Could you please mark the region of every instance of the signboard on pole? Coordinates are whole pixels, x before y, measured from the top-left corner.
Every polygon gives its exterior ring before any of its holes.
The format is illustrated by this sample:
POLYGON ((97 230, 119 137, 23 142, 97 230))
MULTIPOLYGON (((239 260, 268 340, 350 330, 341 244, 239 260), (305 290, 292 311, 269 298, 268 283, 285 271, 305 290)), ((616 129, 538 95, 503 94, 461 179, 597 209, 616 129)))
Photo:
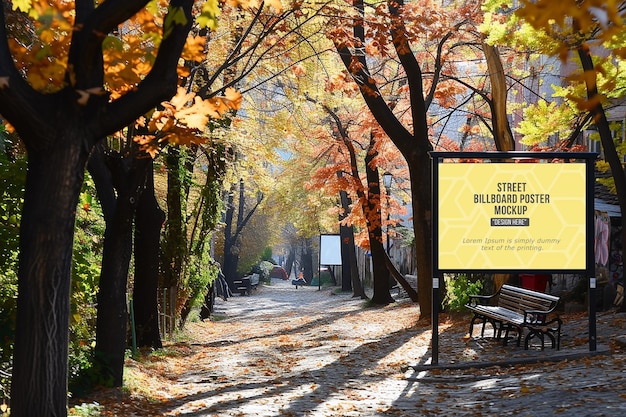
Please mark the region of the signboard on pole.
POLYGON ((324 234, 320 236, 320 265, 332 266, 333 265, 341 265, 341 244, 340 235, 328 234, 324 234))
POLYGON ((588 209, 586 205, 586 165, 582 163, 537 163, 444 163, 439 166, 437 179, 438 185, 438 259, 439 269, 452 271, 561 270, 586 270, 586 229, 588 209))
MULTIPOLYGON (((537 152, 431 152, 433 181, 433 223, 433 276, 432 299, 439 300, 440 283, 445 272, 528 273, 548 273, 569 272, 585 274, 588 280, 589 330, 589 350, 596 350, 595 306, 596 283, 594 257, 594 162, 597 157, 595 153, 537 152)), ((439 303, 433 302, 432 364, 438 364, 438 323, 439 303)))

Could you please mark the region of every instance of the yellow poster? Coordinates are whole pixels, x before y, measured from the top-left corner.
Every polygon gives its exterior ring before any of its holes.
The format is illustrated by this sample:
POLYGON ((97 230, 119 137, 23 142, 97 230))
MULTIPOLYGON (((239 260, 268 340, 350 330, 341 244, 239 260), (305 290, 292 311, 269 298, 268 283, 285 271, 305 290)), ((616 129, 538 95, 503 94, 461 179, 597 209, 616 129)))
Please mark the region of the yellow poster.
POLYGON ((438 268, 443 270, 584 270, 586 265, 586 163, 443 163, 438 166, 438 235, 438 268))

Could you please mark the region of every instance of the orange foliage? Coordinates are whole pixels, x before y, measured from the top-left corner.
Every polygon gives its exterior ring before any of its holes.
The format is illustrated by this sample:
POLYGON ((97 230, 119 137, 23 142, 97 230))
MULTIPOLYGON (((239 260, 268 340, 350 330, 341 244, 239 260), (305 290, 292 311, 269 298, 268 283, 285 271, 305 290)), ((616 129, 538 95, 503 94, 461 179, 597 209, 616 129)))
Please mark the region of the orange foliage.
MULTIPOLYGON (((33 88, 43 93, 52 93, 75 84, 76 78, 72 69, 67 66, 71 37, 74 29, 75 3, 59 0, 13 1, 14 12, 7 15, 7 28, 10 33, 9 43, 16 65, 33 88)), ((135 88, 151 71, 163 37, 164 21, 168 8, 168 2, 160 1, 150 4, 138 12, 122 25, 115 34, 102 35, 102 51, 104 75, 104 90, 99 86, 84 90, 77 90, 79 104, 85 105, 91 95, 108 95, 113 102, 135 88)), ((145 151, 154 156, 164 143, 181 144, 186 145, 203 142, 203 132, 211 118, 216 119, 240 107, 242 98, 238 92, 230 88, 225 91, 224 96, 203 100, 191 93, 185 93, 185 89, 179 89, 177 95, 168 102, 163 103, 163 108, 153 112, 148 123, 139 120, 138 124, 148 127, 153 133, 135 139, 145 151)), ((205 57, 206 37, 190 34, 181 56, 181 62, 202 61, 205 57)), ((179 65, 179 76, 189 75, 189 68, 179 65)), ((8 81, 0 78, 0 87, 8 81)), ((220 10, 209 10, 215 14, 220 10)))
POLYGON ((152 113, 152 118, 147 122, 147 127, 154 134, 137 136, 133 139, 140 145, 140 149, 154 157, 164 142, 179 145, 187 145, 204 143, 206 139, 203 133, 208 123, 210 118, 220 118, 230 111, 236 110, 240 107, 242 99, 240 93, 231 88, 226 90, 225 96, 203 100, 192 92, 186 92, 185 88, 179 87, 176 95, 168 102, 162 103, 163 108, 152 113))
MULTIPOLYGON (((10 33, 9 42, 10 49, 18 69, 24 73, 29 84, 38 91, 50 93, 74 83, 75 78, 71 68, 67 68, 69 48, 74 27, 74 2, 58 0, 12 2, 17 11, 7 17, 7 27, 10 33)), ((132 89, 148 74, 151 69, 162 38, 163 22, 167 4, 163 3, 142 9, 121 26, 115 35, 103 35, 102 49, 105 73, 105 87, 113 101, 132 89)), ((183 53, 183 60, 196 61, 203 59, 205 38, 190 35, 183 53)))
POLYGON ((396 192, 393 196, 384 195, 385 191, 381 178, 379 185, 383 196, 369 192, 370 186, 366 181, 363 163, 370 136, 377 138, 371 151, 378 153, 372 162, 372 169, 378 169, 380 173, 388 171, 394 175, 394 189, 408 189, 408 173, 403 159, 395 146, 384 134, 366 109, 357 113, 335 113, 340 119, 344 127, 349 125, 345 132, 347 136, 342 138, 335 126, 335 132, 325 131, 316 131, 315 135, 318 139, 317 152, 325 154, 326 162, 312 173, 310 181, 305 185, 310 189, 323 190, 324 194, 330 197, 336 197, 340 191, 346 191, 352 202, 348 213, 343 213, 343 208, 335 207, 332 212, 346 215, 341 224, 355 227, 355 243, 365 249, 369 249, 368 223, 370 229, 386 227, 388 210, 391 224, 397 223, 399 216, 406 214, 406 208, 399 198, 403 196, 396 192), (373 210, 368 210, 368 203, 373 204, 373 210), (339 171, 342 175, 338 176, 339 171))

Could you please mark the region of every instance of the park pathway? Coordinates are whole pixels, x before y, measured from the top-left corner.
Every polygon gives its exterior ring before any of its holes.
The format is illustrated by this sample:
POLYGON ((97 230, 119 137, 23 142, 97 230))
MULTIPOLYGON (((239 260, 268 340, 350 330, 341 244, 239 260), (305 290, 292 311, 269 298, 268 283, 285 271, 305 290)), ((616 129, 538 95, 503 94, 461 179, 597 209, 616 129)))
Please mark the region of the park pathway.
POLYGON ((119 404, 126 407, 126 412, 110 412, 105 415, 134 416, 248 416, 255 417, 486 416, 620 416, 626 414, 626 359, 620 352, 606 348, 617 337, 624 334, 624 314, 601 313, 598 320, 598 343, 603 347, 599 355, 590 355, 586 348, 587 321, 584 316, 565 317, 562 351, 532 349, 528 351, 512 346, 503 347, 489 338, 467 338, 467 317, 440 320, 440 369, 420 368, 429 359, 430 323, 417 322, 419 307, 405 299, 384 308, 367 307, 362 300, 317 287, 294 287, 287 281, 275 280, 269 285, 260 287, 249 296, 234 296, 227 301, 217 300, 215 320, 189 323, 186 328, 187 340, 169 344, 166 349, 170 354, 147 363, 129 361, 127 374, 141 374, 150 388, 150 403, 142 409, 137 387, 133 404, 119 404), (506 361, 525 359, 555 360, 558 356, 570 359, 553 362, 525 363, 507 366, 506 361), (479 364, 475 367, 465 367, 469 363, 479 364))
POLYGON ((317 287, 295 287, 288 281, 274 280, 270 286, 262 286, 249 297, 234 296, 225 302, 218 300, 216 314, 218 321, 190 324, 188 330, 196 339, 192 345, 195 354, 205 360, 192 360, 194 367, 178 377, 175 387, 188 394, 171 403, 166 415, 201 416, 351 416, 377 415, 388 409, 407 385, 402 369, 409 357, 416 359, 425 353, 430 332, 426 328, 420 329, 423 340, 417 351, 410 353, 405 343, 417 335, 411 330, 417 321, 419 310, 413 303, 405 302, 384 308, 364 308, 364 301, 347 294, 337 294, 329 289, 319 291, 317 287))

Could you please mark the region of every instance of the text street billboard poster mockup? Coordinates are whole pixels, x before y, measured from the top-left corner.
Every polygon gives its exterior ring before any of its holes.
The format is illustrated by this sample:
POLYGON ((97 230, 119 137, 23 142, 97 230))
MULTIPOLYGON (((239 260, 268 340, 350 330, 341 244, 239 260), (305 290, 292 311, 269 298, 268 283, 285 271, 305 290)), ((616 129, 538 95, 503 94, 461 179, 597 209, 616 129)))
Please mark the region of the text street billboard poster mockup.
POLYGON ((437 245, 439 270, 525 270, 586 270, 586 163, 529 163, 443 163, 438 165, 438 238, 437 245))

